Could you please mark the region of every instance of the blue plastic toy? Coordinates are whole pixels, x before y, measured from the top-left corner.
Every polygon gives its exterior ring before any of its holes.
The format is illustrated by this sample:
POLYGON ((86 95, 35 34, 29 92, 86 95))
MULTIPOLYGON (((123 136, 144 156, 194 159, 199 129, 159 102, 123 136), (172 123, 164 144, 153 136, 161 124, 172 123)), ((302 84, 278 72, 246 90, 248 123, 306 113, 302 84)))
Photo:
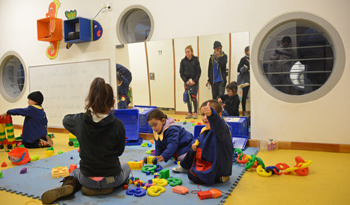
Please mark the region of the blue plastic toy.
POLYGON ((129 189, 126 191, 127 196, 128 195, 134 195, 136 197, 141 197, 146 195, 146 190, 142 188, 138 187, 135 188, 129 189))

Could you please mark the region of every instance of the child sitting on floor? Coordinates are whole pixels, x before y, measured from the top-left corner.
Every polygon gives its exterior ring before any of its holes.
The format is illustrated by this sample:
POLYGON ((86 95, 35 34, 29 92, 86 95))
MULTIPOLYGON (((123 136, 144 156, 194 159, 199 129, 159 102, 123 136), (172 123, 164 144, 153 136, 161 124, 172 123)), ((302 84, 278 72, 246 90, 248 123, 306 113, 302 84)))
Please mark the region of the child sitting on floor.
POLYGON ((150 112, 147 116, 147 121, 151 127, 152 127, 155 139, 155 155, 159 162, 165 161, 166 162, 174 156, 178 161, 182 161, 184 158, 187 152, 191 148, 193 141, 193 135, 182 127, 177 125, 171 117, 167 117, 161 110, 155 109, 150 112))
POLYGON ((198 138, 199 143, 198 146, 194 143, 184 159, 179 166, 173 169, 174 172, 183 172, 188 174, 188 178, 193 182, 199 184, 199 183, 211 185, 212 184, 221 182, 222 183, 228 181, 232 172, 232 164, 234 151, 231 140, 231 135, 229 127, 221 117, 222 112, 222 108, 217 100, 210 100, 205 102, 201 105, 202 121, 207 126, 202 129, 198 138))
POLYGON ((30 148, 49 147, 53 146, 53 142, 49 136, 47 136, 47 125, 48 121, 46 117, 46 113, 42 107, 42 105, 44 98, 40 91, 36 91, 29 94, 27 98, 28 98, 28 102, 29 106, 26 108, 12 109, 1 115, 2 118, 4 118, 8 115, 20 115, 26 117, 23 124, 22 139, 22 143, 26 148, 30 148))
POLYGON ((218 102, 224 104, 224 107, 227 112, 229 116, 239 116, 239 107, 240 101, 237 92, 237 83, 234 81, 233 81, 226 86, 227 95, 224 95, 218 96, 218 102))
POLYGON ((82 113, 66 115, 63 120, 64 127, 70 132, 75 135, 79 142, 80 148, 79 154, 80 158, 80 167, 72 171, 69 176, 64 178, 62 186, 45 192, 41 197, 43 204, 49 204, 60 198, 71 195, 80 190, 81 187, 82 194, 89 196, 104 194, 108 194, 112 192, 114 187, 127 183, 131 169, 126 163, 120 163, 119 158, 123 153, 125 148, 125 128, 122 122, 114 117, 114 115, 110 113, 115 103, 112 89, 110 85, 105 83, 104 78, 95 78, 92 82, 88 96, 86 99, 87 105, 85 106, 86 112, 82 113))

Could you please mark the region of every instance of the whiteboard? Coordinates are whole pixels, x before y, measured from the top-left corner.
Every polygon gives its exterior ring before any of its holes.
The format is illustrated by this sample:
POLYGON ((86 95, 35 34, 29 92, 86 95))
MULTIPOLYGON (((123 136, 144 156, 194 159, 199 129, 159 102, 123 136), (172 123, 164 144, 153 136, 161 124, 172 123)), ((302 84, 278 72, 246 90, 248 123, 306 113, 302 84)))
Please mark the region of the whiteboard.
POLYGON ((101 77, 105 79, 106 83, 110 83, 110 64, 109 59, 104 59, 100 60, 97 60, 81 62, 58 64, 53 65, 33 66, 29 67, 29 88, 30 92, 39 91, 44 95, 44 100, 42 105, 47 116, 48 122, 48 126, 51 127, 63 128, 62 122, 63 118, 66 114, 72 114, 84 112, 85 102, 92 80, 97 77, 101 77))

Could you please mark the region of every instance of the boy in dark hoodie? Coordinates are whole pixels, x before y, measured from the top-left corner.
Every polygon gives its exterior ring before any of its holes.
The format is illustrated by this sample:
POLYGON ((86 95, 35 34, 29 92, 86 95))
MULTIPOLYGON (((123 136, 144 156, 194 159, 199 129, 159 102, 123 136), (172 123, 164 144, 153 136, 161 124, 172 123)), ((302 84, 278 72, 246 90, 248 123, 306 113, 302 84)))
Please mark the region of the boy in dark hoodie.
POLYGON ((25 116, 23 127, 22 138, 22 143, 26 148, 30 148, 49 147, 53 146, 53 142, 49 136, 47 136, 47 125, 48 121, 42 105, 44 98, 40 91, 36 91, 29 94, 27 98, 28 98, 28 102, 29 106, 26 108, 12 109, 1 115, 4 119, 8 115, 18 115, 25 116))
POLYGON ((171 117, 167 117, 161 110, 155 109, 150 112, 147 116, 147 121, 152 128, 154 132, 156 152, 156 156, 159 162, 165 161, 166 162, 174 156, 178 161, 182 161, 186 155, 187 151, 190 149, 193 142, 193 135, 182 127, 177 125, 171 117))

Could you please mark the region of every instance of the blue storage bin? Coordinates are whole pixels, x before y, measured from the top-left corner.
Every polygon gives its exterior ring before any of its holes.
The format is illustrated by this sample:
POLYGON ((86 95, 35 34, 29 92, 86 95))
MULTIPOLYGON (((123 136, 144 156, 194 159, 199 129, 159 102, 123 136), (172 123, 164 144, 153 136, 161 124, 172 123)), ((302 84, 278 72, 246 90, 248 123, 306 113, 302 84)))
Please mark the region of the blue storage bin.
POLYGON ((249 137, 249 131, 248 118, 246 117, 224 117, 224 119, 227 123, 232 129, 231 131, 232 135, 245 136, 249 137))
POLYGON ((139 111, 139 116, 140 122, 139 129, 139 133, 153 133, 151 126, 150 127, 147 121, 147 116, 152 110, 157 109, 157 106, 145 106, 135 105, 133 109, 137 109, 142 109, 140 113, 140 110, 139 111))
POLYGON ((92 20, 80 17, 77 17, 77 18, 70 20, 65 20, 64 23, 64 38, 66 43, 76 43, 90 42, 92 38, 91 37, 91 32, 92 34, 91 28, 92 24, 92 20), (77 28, 75 27, 79 27, 79 39, 69 40, 68 38, 68 34, 71 32, 76 32, 77 30, 77 28))
POLYGON ((118 110, 113 110, 114 112, 114 116, 118 119, 122 121, 125 127, 126 137, 127 137, 127 141, 134 141, 139 140, 139 110, 135 109, 116 109, 118 110))

